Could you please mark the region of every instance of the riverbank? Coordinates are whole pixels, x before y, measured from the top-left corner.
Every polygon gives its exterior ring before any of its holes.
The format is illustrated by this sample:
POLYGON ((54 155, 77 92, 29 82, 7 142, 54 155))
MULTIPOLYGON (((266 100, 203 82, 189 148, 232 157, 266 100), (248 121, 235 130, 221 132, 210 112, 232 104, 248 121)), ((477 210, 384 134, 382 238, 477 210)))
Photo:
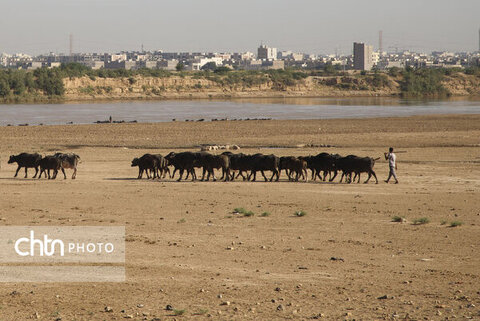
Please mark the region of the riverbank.
POLYGON ((435 98, 480 96, 480 73, 477 69, 467 70, 429 69, 407 70, 390 70, 386 72, 339 72, 279 70, 257 71, 225 71, 218 73, 209 71, 189 72, 171 72, 159 70, 93 70, 74 64, 68 64, 58 68, 36 70, 32 72, 16 71, 12 74, 4 73, 3 77, 13 78, 7 82, 3 82, 3 87, 10 83, 10 88, 2 88, 0 100, 6 103, 47 102, 86 102, 113 100, 215 99, 256 98, 321 97, 333 98, 352 97, 420 97, 435 98))
POLYGON ((5 283, 0 290, 2 301, 1 317, 6 320, 50 319, 75 320, 157 320, 198 320, 361 319, 365 320, 394 319, 476 318, 480 313, 478 245, 480 241, 480 218, 478 208, 480 115, 450 115, 371 119, 302 120, 233 122, 174 122, 150 124, 118 124, 18 127, 0 127, 0 195, 0 223, 14 226, 126 226, 126 283, 5 283), (374 167, 380 184, 347 184, 336 182, 288 182, 283 172, 280 182, 186 182, 137 180, 138 169, 130 166, 131 159, 143 154, 186 150, 197 151, 200 144, 226 144, 238 144, 246 154, 307 155, 322 152, 380 157, 374 167), (61 174, 57 180, 12 178, 17 166, 7 164, 8 155, 26 151, 52 155, 55 151, 76 152, 81 158, 77 178, 64 180, 61 174), (382 156, 389 146, 396 147, 400 185, 385 184, 389 166, 382 156), (255 214, 247 217, 233 212, 240 206, 255 214), (308 143, 333 145, 329 147, 297 147, 308 143), (303 211, 307 215, 297 216, 296 211, 303 211), (269 146, 281 146, 290 148, 264 148, 269 146), (166 310, 169 304, 175 311, 166 310))
MULTIPOLYGON (((378 75, 364 75, 356 74, 349 76, 309 76, 291 83, 287 82, 282 84, 269 80, 255 85, 251 85, 241 81, 237 83, 226 83, 217 79, 201 78, 189 75, 183 77, 173 76, 166 78, 143 77, 125 78, 97 78, 83 77, 64 80, 66 101, 93 101, 99 99, 119 100, 123 99, 130 100, 134 99, 143 100, 166 99, 220 99, 243 98, 284 98, 307 97, 332 98, 363 97, 397 97, 402 96, 401 79, 384 74, 378 75)), ((480 77, 460 74, 445 77, 442 84, 451 97, 480 96, 480 77)))

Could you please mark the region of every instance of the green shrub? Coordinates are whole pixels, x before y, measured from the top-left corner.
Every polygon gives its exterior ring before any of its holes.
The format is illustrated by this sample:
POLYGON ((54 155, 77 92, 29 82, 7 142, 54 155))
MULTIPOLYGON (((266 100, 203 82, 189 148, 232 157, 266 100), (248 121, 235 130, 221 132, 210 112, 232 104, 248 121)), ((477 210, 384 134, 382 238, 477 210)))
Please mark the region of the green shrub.
POLYGON ((420 225, 429 223, 431 221, 426 217, 422 217, 424 218, 419 218, 414 220, 413 223, 415 225, 420 225))
POLYGON ((300 217, 306 216, 307 214, 305 211, 301 210, 300 211, 296 211, 294 214, 295 216, 300 217))
POLYGON ((457 227, 463 225, 463 222, 459 221, 454 221, 450 223, 450 227, 457 227))
POLYGON ((392 222, 397 222, 399 223, 404 222, 405 219, 402 217, 398 216, 394 216, 393 218, 392 216, 392 222))

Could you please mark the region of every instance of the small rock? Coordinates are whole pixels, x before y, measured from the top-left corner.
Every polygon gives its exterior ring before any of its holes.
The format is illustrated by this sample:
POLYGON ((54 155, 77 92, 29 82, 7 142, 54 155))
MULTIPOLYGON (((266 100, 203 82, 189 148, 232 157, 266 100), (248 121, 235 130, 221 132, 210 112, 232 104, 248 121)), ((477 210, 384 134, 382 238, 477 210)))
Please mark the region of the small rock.
POLYGON ((170 305, 166 305, 166 306, 165 310, 170 311, 174 310, 172 309, 174 308, 170 305))
POLYGON ((218 294, 217 297, 218 298, 223 298, 223 295, 222 294, 218 294))
POLYGON ((277 287, 276 286, 275 291, 279 292, 283 290, 279 287, 277 287))
POLYGON ((108 306, 107 305, 104 309, 105 312, 113 312, 113 308, 112 308, 108 306))
POLYGON ((388 299, 388 296, 386 295, 382 296, 376 298, 380 300, 387 299, 388 299))
POLYGON ((133 319, 135 317, 132 315, 127 315, 123 318, 129 319, 133 319))
POLYGON ((142 308, 145 306, 143 304, 139 304, 138 303, 137 308, 142 308))
POLYGON ((335 257, 331 257, 330 260, 335 261, 340 261, 344 262, 344 259, 343 258, 335 257))
POLYGON ((284 311, 285 309, 283 305, 278 305, 276 309, 278 310, 276 311, 284 311))
POLYGON ((225 301, 221 303, 221 305, 228 306, 231 304, 230 301, 225 301))

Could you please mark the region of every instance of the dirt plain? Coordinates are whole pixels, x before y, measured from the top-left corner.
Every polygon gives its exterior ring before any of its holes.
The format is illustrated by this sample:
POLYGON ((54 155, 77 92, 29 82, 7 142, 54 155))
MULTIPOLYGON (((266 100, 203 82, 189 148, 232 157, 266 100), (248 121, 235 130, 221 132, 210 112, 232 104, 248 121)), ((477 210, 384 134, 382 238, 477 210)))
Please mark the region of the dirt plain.
POLYGON ((127 281, 123 283, 4 283, 0 289, 0 320, 122 320, 126 318, 137 320, 314 320, 445 320, 480 319, 480 210, 478 206, 480 191, 480 114, 375 119, 221 122, 5 127, 0 127, 0 225, 118 225, 126 227, 127 241, 126 269, 127 281), (382 158, 375 166, 380 184, 347 184, 320 182, 287 182, 284 173, 280 182, 187 182, 136 180, 137 169, 130 167, 131 159, 146 152, 165 154, 172 150, 198 150, 198 144, 238 144, 245 153, 274 153, 280 156, 317 154, 322 151, 347 155, 381 157, 390 145, 405 153, 397 154, 400 185, 384 184, 389 168, 382 158), (25 151, 49 154, 57 151, 74 152, 82 156, 77 179, 40 180, 13 178, 16 166, 7 164, 8 155, 25 151), (231 213, 239 206, 255 212, 253 218, 231 213), (412 221, 424 217, 429 219, 429 224, 415 225, 412 221), (404 223, 391 222, 394 216, 406 217, 404 223), (298 218, 293 213, 304 210, 308 214, 298 218), (450 227, 453 221, 463 222, 462 226, 450 227), (298 147, 324 144, 332 147, 298 147), (170 304, 176 311, 164 310, 170 304), (104 312, 107 305, 113 312, 104 312), (271 214, 262 218, 263 211, 271 214))

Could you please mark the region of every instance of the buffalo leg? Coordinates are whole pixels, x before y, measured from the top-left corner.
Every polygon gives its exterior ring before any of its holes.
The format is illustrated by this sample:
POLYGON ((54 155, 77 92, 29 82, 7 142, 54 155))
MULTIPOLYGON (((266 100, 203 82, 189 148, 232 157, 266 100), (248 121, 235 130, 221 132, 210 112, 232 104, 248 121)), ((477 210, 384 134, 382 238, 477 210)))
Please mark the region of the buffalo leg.
POLYGON ((77 169, 75 166, 74 169, 72 176, 72 179, 75 179, 76 177, 77 169))
POLYGON ((38 167, 35 167, 35 176, 34 174, 33 178, 37 178, 36 177, 38 173, 38 167))
POLYGON ((265 174, 263 170, 261 170, 261 173, 264 178, 265 182, 268 181, 267 176, 266 178, 265 174))
POLYGON ((64 179, 66 179, 66 174, 64 169, 62 166, 61 170, 64 176, 64 179))
POLYGON ((180 176, 178 180, 176 181, 181 181, 183 175, 184 169, 180 169, 179 172, 180 176))
POLYGON ((21 168, 21 166, 18 166, 18 167, 14 176, 15 177, 17 177, 18 173, 21 168))
POLYGON ((329 179, 330 182, 334 180, 336 177, 338 173, 336 169, 334 172, 334 173, 333 177, 329 179))
POLYGON ((25 167, 25 174, 24 178, 27 178, 27 167, 25 167))
POLYGON ((371 172, 368 172, 368 177, 366 181, 365 180, 364 184, 367 184, 369 181, 372 175, 371 172))
MULTIPOLYGON (((372 169, 369 173, 369 178, 370 180, 370 176, 373 175, 373 176, 376 180, 376 184, 378 184, 378 180, 376 174, 372 169)), ((368 183, 368 180, 367 181, 368 183)))

